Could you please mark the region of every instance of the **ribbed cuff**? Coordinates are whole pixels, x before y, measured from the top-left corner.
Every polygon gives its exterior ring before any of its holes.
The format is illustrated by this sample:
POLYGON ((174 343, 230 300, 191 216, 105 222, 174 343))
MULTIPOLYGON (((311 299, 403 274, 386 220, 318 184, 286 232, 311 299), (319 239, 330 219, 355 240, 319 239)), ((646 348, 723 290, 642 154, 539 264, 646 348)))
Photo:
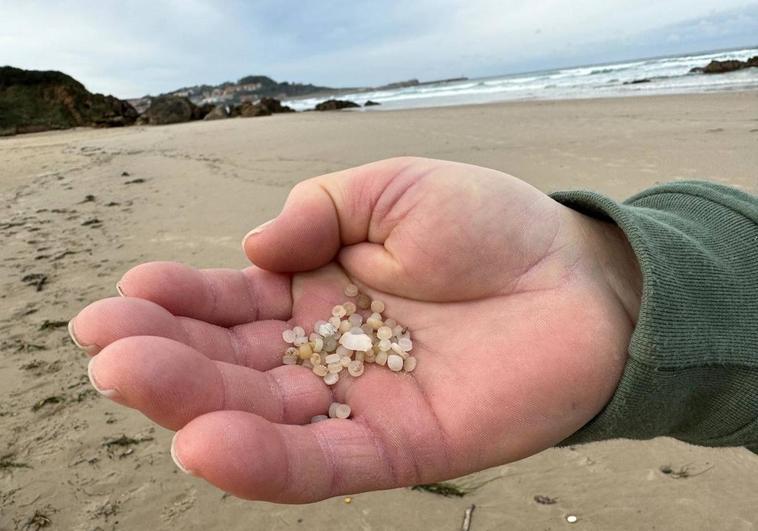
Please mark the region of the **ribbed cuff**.
POLYGON ((733 189, 710 183, 680 182, 652 188, 622 203, 592 192, 561 192, 552 194, 553 199, 579 212, 616 223, 626 235, 639 261, 643 277, 643 291, 639 317, 629 345, 629 358, 618 387, 611 400, 597 416, 561 444, 573 444, 612 438, 646 439, 666 434, 695 444, 714 446, 747 446, 756 451, 758 443, 758 199, 733 189))

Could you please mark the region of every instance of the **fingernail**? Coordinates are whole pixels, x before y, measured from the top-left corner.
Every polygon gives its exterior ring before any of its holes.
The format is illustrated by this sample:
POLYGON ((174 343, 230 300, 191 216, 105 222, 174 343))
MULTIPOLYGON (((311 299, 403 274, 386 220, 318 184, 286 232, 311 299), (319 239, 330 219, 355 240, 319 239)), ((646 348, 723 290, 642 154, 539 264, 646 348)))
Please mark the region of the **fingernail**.
POLYGON ((276 218, 272 218, 274 219, 269 220, 248 232, 243 239, 243 242, 247 240, 250 237, 256 234, 260 233, 264 230, 271 224, 275 221, 276 218))
POLYGON ((121 297, 125 297, 126 296, 123 290, 120 282, 117 282, 116 285, 116 289, 118 293, 121 297))
POLYGON ((75 333, 74 324, 74 319, 71 319, 68 323, 67 327, 69 335, 73 343, 79 348, 90 354, 95 354, 100 348, 96 345, 86 345, 81 343, 77 338, 75 333))
POLYGON ((94 387, 97 392, 106 397, 112 399, 121 397, 116 389, 103 389, 99 383, 98 383, 93 369, 93 365, 97 358, 92 358, 88 365, 88 376, 92 386, 94 387))
POLYGON ((196 475, 184 466, 181 461, 176 451, 176 440, 179 432, 176 432, 172 439, 170 450, 170 454, 175 464, 183 473, 191 475, 196 475))

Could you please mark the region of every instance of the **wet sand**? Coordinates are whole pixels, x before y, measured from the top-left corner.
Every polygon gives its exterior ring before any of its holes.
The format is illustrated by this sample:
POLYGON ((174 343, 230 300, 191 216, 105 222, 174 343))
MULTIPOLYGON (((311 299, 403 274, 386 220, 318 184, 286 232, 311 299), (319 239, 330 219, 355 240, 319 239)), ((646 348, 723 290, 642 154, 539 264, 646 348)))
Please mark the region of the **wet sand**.
POLYGON ((97 396, 86 379, 86 357, 69 342, 64 323, 88 302, 115 294, 115 283, 129 267, 144 261, 169 258, 199 266, 244 267, 239 241, 250 228, 276 215, 292 185, 305 178, 390 156, 415 155, 463 161, 503 170, 547 191, 586 188, 621 199, 659 182, 682 179, 709 179, 758 193, 758 92, 699 95, 504 104, 381 112, 302 113, 161 127, 54 132, 0 139, 0 464, 0 529, 36 529, 49 519, 49 529, 228 529, 459 529, 465 507, 476 504, 471 529, 564 529, 567 515, 577 515, 576 529, 755 529, 758 525, 758 457, 743 449, 706 449, 663 438, 647 442, 613 441, 547 451, 528 459, 470 476, 461 483, 478 488, 463 499, 403 489, 357 495, 348 503, 338 498, 302 507, 240 501, 176 470, 168 454, 170 432, 153 426, 147 419, 97 396), (536 503, 535 495, 554 499, 554 504, 536 503))

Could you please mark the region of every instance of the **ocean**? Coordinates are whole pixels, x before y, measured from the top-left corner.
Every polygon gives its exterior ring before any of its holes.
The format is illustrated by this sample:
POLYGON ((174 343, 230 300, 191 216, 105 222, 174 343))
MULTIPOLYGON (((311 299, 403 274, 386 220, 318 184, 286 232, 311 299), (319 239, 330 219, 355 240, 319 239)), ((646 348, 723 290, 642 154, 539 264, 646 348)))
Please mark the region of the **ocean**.
POLYGON ((553 100, 583 98, 616 97, 658 94, 697 93, 758 88, 758 68, 751 68, 723 74, 690 74, 690 68, 702 67, 712 60, 745 59, 758 54, 758 47, 663 57, 604 64, 547 70, 542 71, 428 84, 395 89, 341 93, 330 96, 325 94, 315 98, 294 99, 283 102, 297 110, 311 109, 318 103, 330 97, 351 100, 361 104, 370 99, 382 105, 367 108, 373 111, 407 108, 428 107, 520 100, 553 100), (642 83, 630 83, 644 79, 650 80, 642 83))

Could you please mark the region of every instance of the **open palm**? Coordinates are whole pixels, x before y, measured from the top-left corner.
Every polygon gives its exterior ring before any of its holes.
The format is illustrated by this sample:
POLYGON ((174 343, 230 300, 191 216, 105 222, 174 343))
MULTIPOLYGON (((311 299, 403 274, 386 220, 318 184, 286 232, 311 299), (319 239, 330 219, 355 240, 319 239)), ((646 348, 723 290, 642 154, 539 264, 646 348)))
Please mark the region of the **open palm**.
POLYGON ((616 228, 571 211, 525 183, 494 170, 441 161, 401 157, 306 181, 293 189, 282 213, 261 231, 248 236, 243 247, 256 266, 243 270, 198 270, 170 262, 147 263, 130 270, 119 284, 124 297, 101 300, 85 308, 70 324, 75 341, 94 356, 89 371, 96 387, 112 400, 137 409, 161 425, 178 431, 171 451, 183 468, 240 497, 283 502, 309 502, 335 495, 445 479, 525 457, 560 442, 596 415, 610 398, 620 377, 636 313, 639 273, 627 245, 616 228), (332 306, 344 301, 343 288, 350 281, 386 305, 385 313, 411 330, 418 364, 414 373, 397 373, 370 364, 360 378, 344 377, 331 389, 303 366, 281 366, 282 331, 298 324, 310 331, 315 321, 329 316, 332 306), (311 416, 324 413, 333 400, 350 404, 353 417, 308 424, 311 416))

